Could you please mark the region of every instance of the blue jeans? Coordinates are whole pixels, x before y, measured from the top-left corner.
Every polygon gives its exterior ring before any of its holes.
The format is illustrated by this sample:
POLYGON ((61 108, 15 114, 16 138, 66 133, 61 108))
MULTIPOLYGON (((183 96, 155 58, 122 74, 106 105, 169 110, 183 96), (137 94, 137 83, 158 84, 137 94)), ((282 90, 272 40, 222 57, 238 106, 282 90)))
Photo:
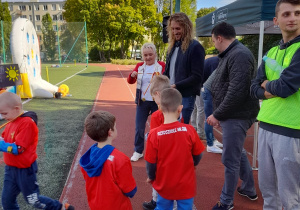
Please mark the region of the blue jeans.
MULTIPOLYGON (((168 200, 162 197, 158 194, 157 203, 155 210, 173 210, 173 208, 174 200, 168 200)), ((177 200, 177 209, 180 210, 192 210, 193 206, 193 204, 194 198, 190 198, 192 199, 177 200)))
POLYGON ((194 108, 195 100, 196 100, 196 96, 190 96, 188 97, 183 97, 182 100, 183 109, 182 110, 182 114, 184 121, 185 124, 189 124, 192 112, 193 112, 194 108))
MULTIPOLYGON (((202 88, 205 90, 201 92, 201 97, 202 97, 204 102, 204 106, 205 118, 206 120, 212 113, 213 115, 213 110, 212 97, 211 92, 206 88, 202 88)), ((206 137, 208 147, 209 146, 213 146, 214 137, 213 130, 213 126, 209 125, 205 119, 205 124, 205 126, 204 126, 206 137)))
POLYGON ((229 205, 233 203, 234 193, 236 189, 239 177, 242 181, 241 188, 246 194, 251 196, 256 195, 252 170, 249 160, 248 160, 246 151, 243 147, 245 140, 247 131, 251 126, 254 123, 255 119, 244 120, 240 119, 229 119, 224 121, 220 121, 223 133, 223 145, 222 162, 225 167, 225 180, 220 198, 220 201, 224 204, 229 205))
POLYGON ((19 210, 19 206, 17 203, 17 197, 21 191, 24 197, 24 198, 33 208, 51 210, 59 210, 62 208, 62 204, 58 201, 41 195, 39 193, 39 186, 37 183, 36 172, 37 174, 37 165, 36 161, 28 168, 18 168, 10 166, 5 166, 5 171, 3 188, 2 195, 2 205, 4 209, 19 210))
POLYGON ((139 153, 142 154, 144 149, 144 143, 145 127, 148 116, 157 110, 158 108, 155 102, 153 101, 140 101, 139 106, 138 104, 136 108, 135 133, 135 143, 134 141, 135 148, 134 150, 139 153))

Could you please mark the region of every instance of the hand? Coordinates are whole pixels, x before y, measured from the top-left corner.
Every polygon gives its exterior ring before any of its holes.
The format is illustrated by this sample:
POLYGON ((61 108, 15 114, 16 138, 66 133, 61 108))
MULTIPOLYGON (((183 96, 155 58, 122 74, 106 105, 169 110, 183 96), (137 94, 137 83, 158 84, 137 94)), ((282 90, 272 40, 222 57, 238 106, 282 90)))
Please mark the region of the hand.
POLYGON ((269 80, 265 80, 261 85, 262 88, 266 89, 266 85, 268 81, 269 83, 269 80))
POLYGON ((146 182, 150 184, 152 184, 153 179, 152 181, 151 179, 147 178, 146 182))
POLYGON ((270 93, 267 91, 266 92, 265 90, 264 95, 266 98, 267 99, 275 97, 275 96, 270 93))
POLYGON ((220 125, 219 121, 212 115, 210 115, 207 119, 207 123, 212 126, 219 127, 220 125))
POLYGON ((177 85, 173 84, 172 83, 171 88, 176 88, 176 86, 177 85))
POLYGON ((135 71, 134 70, 131 74, 131 77, 134 78, 136 77, 138 73, 135 71))

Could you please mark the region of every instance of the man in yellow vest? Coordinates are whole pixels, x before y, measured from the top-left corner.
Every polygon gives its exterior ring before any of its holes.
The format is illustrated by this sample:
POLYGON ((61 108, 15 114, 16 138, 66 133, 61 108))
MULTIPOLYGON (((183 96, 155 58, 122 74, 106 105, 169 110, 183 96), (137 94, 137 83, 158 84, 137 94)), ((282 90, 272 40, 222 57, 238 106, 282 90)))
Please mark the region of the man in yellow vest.
POLYGON ((258 170, 259 185, 264 201, 264 210, 300 209, 300 107, 300 10, 300 0, 279 0, 276 6, 274 22, 281 29, 282 35, 282 39, 279 45, 270 49, 266 56, 264 56, 262 65, 259 67, 256 79, 252 80, 251 91, 252 97, 263 100, 260 111, 257 118, 260 122, 260 126, 258 140, 258 150, 259 172, 258 170))

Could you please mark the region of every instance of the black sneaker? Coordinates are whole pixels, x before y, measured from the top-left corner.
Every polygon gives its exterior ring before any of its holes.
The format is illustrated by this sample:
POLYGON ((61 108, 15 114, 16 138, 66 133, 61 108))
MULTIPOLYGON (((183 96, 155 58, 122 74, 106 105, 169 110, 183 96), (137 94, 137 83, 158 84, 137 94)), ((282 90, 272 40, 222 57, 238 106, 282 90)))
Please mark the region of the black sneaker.
POLYGON ((234 208, 234 205, 232 204, 229 205, 223 204, 219 201, 218 202, 212 209, 213 210, 230 210, 234 208))
POLYGON ((254 196, 247 195, 244 191, 240 189, 240 186, 239 188, 238 186, 237 191, 241 196, 245 196, 246 197, 253 201, 258 199, 258 198, 257 194, 253 195, 254 196))
POLYGON ((65 203, 64 205, 64 209, 67 210, 75 210, 74 206, 70 205, 69 203, 65 203))
POLYGON ((148 202, 144 202, 143 205, 144 210, 154 210, 156 207, 156 202, 153 200, 152 200, 148 202))

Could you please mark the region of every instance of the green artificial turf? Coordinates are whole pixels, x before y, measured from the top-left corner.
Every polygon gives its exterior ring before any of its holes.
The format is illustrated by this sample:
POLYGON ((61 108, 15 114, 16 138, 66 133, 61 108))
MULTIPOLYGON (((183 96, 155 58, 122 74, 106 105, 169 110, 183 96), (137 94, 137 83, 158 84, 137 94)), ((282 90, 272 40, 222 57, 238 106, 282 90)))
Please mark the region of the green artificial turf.
MULTIPOLYGON (((93 66, 89 66, 87 69, 69 79, 62 83, 68 85, 71 96, 58 99, 53 98, 49 99, 43 99, 35 98, 23 105, 25 110, 37 112, 38 118, 39 136, 38 153, 38 168, 39 166, 38 178, 41 194, 55 199, 59 199, 70 169, 76 151, 83 132, 83 123, 86 116, 91 110, 104 73, 104 68, 93 66)), ((48 67, 49 77, 50 84, 56 84, 84 69, 85 65, 70 66, 65 65, 61 68, 52 68, 48 67)), ((26 204, 21 194, 18 199, 21 209, 34 209, 26 204)), ((2 191, 3 182, 4 164, 0 165, 0 191, 2 191)), ((42 67, 42 77, 46 80, 46 75, 45 66, 42 67)), ((1 120, 0 124, 4 123, 1 120)))

